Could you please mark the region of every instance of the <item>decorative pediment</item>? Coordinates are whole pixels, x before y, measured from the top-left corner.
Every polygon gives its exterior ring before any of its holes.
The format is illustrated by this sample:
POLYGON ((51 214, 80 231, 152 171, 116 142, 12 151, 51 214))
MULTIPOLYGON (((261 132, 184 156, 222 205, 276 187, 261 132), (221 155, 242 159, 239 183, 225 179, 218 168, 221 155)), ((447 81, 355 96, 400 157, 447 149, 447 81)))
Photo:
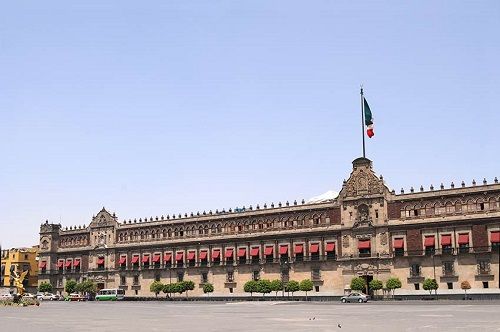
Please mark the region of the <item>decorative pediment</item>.
POLYGON ((342 190, 339 195, 342 199, 349 198, 356 198, 375 195, 384 195, 389 189, 384 185, 382 177, 377 177, 372 169, 372 162, 366 158, 358 158, 353 161, 353 169, 348 180, 344 182, 342 190))
POLYGON ((112 214, 110 213, 103 207, 101 211, 95 216, 92 218, 92 222, 90 223, 90 227, 94 228, 99 227, 108 227, 113 226, 113 227, 117 225, 117 218, 114 213, 112 214))

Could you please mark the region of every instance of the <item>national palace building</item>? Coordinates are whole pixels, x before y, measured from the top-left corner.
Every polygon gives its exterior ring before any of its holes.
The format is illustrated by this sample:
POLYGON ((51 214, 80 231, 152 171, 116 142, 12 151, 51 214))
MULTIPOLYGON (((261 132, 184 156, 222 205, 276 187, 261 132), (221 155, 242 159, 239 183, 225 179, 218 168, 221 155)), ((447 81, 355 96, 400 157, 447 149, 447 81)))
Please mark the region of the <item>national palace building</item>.
POLYGON ((382 177, 375 174, 370 159, 359 158, 353 161, 353 168, 348 180, 344 181, 338 197, 320 202, 290 202, 237 209, 122 221, 114 214, 102 209, 91 221, 89 225, 65 228, 47 221, 40 226, 39 282, 50 281, 57 291, 63 291, 66 279, 94 280, 100 288, 123 288, 127 296, 152 296, 148 286, 156 279, 166 283, 189 279, 196 283, 194 294, 202 294, 202 285, 208 282, 214 284, 215 294, 243 294, 243 284, 251 279, 312 280, 317 293, 343 295, 353 277, 360 276, 369 280, 376 278, 385 282, 389 277, 398 277, 402 282, 402 289, 397 293, 420 294, 424 278, 436 278, 440 290, 454 289, 459 293, 461 281, 468 280, 475 292, 499 291, 500 215, 500 184, 483 181, 467 186, 463 183, 429 189, 419 188, 397 194, 386 186, 382 177))

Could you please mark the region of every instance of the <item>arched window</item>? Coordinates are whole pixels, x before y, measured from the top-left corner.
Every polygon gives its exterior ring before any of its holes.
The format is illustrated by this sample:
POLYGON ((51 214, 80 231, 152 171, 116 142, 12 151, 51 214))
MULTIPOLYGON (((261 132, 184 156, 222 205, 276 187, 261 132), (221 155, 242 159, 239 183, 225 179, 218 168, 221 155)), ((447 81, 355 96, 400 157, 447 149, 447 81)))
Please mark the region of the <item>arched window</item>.
POLYGON ((497 203, 495 198, 493 197, 492 196, 489 200, 489 209, 492 210, 496 210, 497 208, 497 203))
POLYGON ((435 209, 433 204, 432 203, 428 203, 427 205, 426 203, 425 210, 425 215, 428 216, 434 216, 435 212, 435 209))

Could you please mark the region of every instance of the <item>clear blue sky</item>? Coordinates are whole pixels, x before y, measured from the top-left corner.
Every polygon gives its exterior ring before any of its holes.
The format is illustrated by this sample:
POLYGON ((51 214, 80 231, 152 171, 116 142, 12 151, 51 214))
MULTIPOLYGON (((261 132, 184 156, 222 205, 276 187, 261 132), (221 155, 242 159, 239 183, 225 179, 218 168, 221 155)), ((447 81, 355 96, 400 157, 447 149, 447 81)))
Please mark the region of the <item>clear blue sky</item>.
POLYGON ((332 189, 340 190, 343 179, 349 176, 352 160, 361 155, 359 86, 362 82, 374 116, 376 136, 367 142, 367 156, 374 161, 374 169, 396 190, 423 185, 489 179, 500 176, 498 145, 500 74, 500 1, 491 1, 171 1, 120 1, 5 1, 0 8, 0 149, 1 157, 0 194, 0 240, 4 247, 38 244, 39 224, 46 219, 68 226, 86 224, 103 206, 117 213, 120 220, 127 219, 308 198, 332 189))

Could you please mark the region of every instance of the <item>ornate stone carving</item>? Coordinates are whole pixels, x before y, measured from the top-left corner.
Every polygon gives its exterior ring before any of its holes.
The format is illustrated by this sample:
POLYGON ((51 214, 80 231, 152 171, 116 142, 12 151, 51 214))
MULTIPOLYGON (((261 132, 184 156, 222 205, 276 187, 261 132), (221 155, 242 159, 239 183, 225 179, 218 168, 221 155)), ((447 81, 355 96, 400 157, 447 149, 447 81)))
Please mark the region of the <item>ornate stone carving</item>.
POLYGON ((380 232, 380 244, 384 246, 386 246, 388 242, 388 236, 386 232, 382 232, 381 234, 380 232))
POLYGON ((361 234, 356 234, 356 239, 361 240, 367 240, 371 239, 372 235, 373 234, 367 233, 363 233, 361 234))
POLYGON ((353 225, 353 228, 368 227, 372 227, 372 221, 369 214, 369 209, 368 205, 364 204, 360 204, 357 208, 357 215, 356 220, 353 225))
POLYGON ((42 238, 41 243, 41 249, 44 250, 48 250, 49 248, 49 240, 46 238, 42 238))
POLYGON ((363 263, 355 265, 353 269, 356 271, 371 270, 376 270, 377 268, 376 266, 371 264, 366 263, 363 263))
POLYGON ((350 244, 349 245, 350 237, 348 235, 344 235, 342 238, 342 244, 343 248, 349 248, 350 244))

